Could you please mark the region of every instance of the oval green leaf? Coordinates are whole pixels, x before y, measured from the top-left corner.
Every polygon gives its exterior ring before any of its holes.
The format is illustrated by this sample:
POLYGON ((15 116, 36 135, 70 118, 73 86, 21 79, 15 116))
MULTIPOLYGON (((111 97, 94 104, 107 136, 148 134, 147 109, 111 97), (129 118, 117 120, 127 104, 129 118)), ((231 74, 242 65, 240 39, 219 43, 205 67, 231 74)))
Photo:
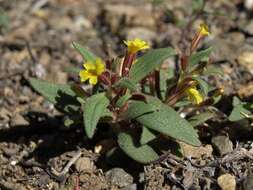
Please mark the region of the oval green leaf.
POLYGON ((214 48, 210 47, 209 48, 199 51, 191 55, 189 61, 189 67, 191 68, 198 64, 201 61, 208 61, 210 53, 211 53, 213 49, 214 48))
POLYGON ((76 97, 76 93, 72 90, 71 85, 63 84, 56 84, 45 81, 39 80, 34 78, 30 78, 29 81, 29 82, 34 89, 43 96, 50 102, 53 104, 61 111, 77 110, 80 106, 80 104, 77 100, 76 97))
POLYGON ((137 90, 136 84, 131 80, 128 78, 121 78, 117 83, 112 86, 115 87, 126 88, 133 92, 137 90))
POLYGON ((141 138, 140 136, 140 142, 142 145, 146 144, 151 141, 155 139, 156 137, 156 135, 150 130, 144 126, 142 128, 141 138))
POLYGON ((162 48, 160 49, 152 50, 148 52, 144 55, 142 57, 138 58, 136 63, 132 66, 129 72, 129 76, 132 81, 137 82, 144 78, 145 77, 151 72, 155 70, 155 68, 159 67, 167 58, 176 54, 174 50, 171 48, 162 48))
POLYGON ((82 55, 83 59, 87 61, 94 62, 96 60, 97 56, 95 55, 86 48, 79 44, 75 42, 72 43, 72 44, 75 49, 82 55))
POLYGON ((137 141, 132 134, 126 132, 122 132, 118 134, 118 143, 120 148, 130 157, 136 161, 146 164, 156 160, 160 157, 158 155, 150 146, 146 145, 140 145, 137 141))
MULTIPOLYGON (((188 121, 183 118, 181 118, 179 114, 173 109, 167 105, 166 105, 161 102, 156 98, 149 98, 150 103, 149 101, 148 105, 151 107, 156 107, 156 110, 148 113, 143 114, 137 117, 132 118, 132 116, 137 116, 133 114, 129 114, 128 117, 131 119, 135 119, 146 127, 153 130, 169 136, 173 138, 184 142, 195 146, 199 146, 201 144, 198 138, 197 132, 196 132, 188 121)), ((137 109, 133 107, 140 107, 140 103, 144 104, 146 103, 135 101, 134 101, 129 105, 129 109, 137 109)))
POLYGON ((85 131, 88 137, 91 138, 92 138, 95 132, 95 130, 100 118, 104 116, 105 116, 106 113, 108 113, 107 106, 109 105, 109 101, 107 97, 106 97, 104 93, 100 93, 92 96, 86 99, 85 104, 82 106, 83 110, 84 123, 85 131))

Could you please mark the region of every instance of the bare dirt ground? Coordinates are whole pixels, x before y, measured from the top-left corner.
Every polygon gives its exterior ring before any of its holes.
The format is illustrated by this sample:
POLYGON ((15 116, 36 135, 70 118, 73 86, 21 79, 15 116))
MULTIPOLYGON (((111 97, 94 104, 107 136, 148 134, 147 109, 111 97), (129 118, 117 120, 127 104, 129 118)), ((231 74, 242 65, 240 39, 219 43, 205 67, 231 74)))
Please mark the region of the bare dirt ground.
MULTIPOLYGON (((211 121, 203 125, 201 138, 203 146, 197 149, 183 144, 185 157, 180 158, 170 154, 159 163, 142 166, 128 159, 119 160, 113 163, 106 160, 104 155, 95 153, 94 148, 99 139, 87 140, 81 126, 67 128, 63 126, 64 116, 42 97, 35 93, 27 81, 30 76, 58 83, 66 83, 72 80, 78 80, 77 76, 71 75, 64 72, 64 68, 68 66, 82 66, 82 57, 70 47, 73 40, 88 47, 96 54, 104 58, 124 54, 122 40, 139 37, 150 42, 154 48, 171 46, 176 49, 180 48, 181 25, 190 19, 190 0, 166 0, 162 1, 134 0, 20 0, 0 0, 0 190, 43 190, 60 189, 64 190, 95 189, 120 189, 124 190, 147 189, 206 189, 220 189, 219 184, 229 181, 232 185, 235 181, 237 189, 253 190, 253 128, 251 123, 244 129, 240 125, 219 120, 211 121), (223 174, 227 174, 224 179, 220 178, 223 174)), ((196 23, 200 23, 202 18, 210 26, 211 34, 205 41, 206 46, 211 45, 215 48, 212 56, 213 62, 221 67, 225 76, 209 79, 219 87, 223 87, 225 91, 224 97, 217 106, 227 115, 232 109, 232 96, 237 95, 243 99, 252 102, 253 88, 253 27, 252 15, 253 7, 241 0, 214 0, 208 2, 206 9, 211 13, 203 15, 196 23)))

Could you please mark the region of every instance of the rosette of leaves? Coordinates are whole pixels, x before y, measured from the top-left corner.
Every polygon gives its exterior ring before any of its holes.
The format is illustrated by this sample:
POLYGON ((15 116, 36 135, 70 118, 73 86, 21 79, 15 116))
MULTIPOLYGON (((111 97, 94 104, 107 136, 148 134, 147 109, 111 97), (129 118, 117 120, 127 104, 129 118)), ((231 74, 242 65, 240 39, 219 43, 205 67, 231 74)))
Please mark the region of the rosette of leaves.
MULTIPOLYGON (((181 117, 179 113, 172 107, 165 103, 166 95, 165 91, 169 88, 168 82, 171 78, 171 71, 166 71, 160 70, 161 64, 168 58, 176 54, 172 48, 162 48, 149 51, 137 59, 136 63, 131 68, 127 77, 120 77, 115 69, 117 61, 110 61, 111 72, 117 75, 110 86, 100 86, 99 84, 93 88, 92 93, 87 92, 82 88, 83 84, 54 84, 36 79, 31 78, 30 83, 32 87, 54 105, 55 107, 69 116, 74 116, 80 120, 83 124, 87 137, 92 139, 99 128, 97 127, 100 121, 106 122, 110 125, 115 135, 118 146, 127 155, 133 159, 141 163, 148 163, 157 160, 160 155, 159 147, 155 146, 153 142, 161 138, 185 142, 194 146, 198 146, 201 144, 198 138, 197 132, 189 121, 181 117), (160 76, 160 95, 151 95, 145 91, 145 88, 140 88, 144 79, 156 70, 160 76), (126 93, 121 93, 123 89, 126 93)), ((75 49, 83 56, 84 60, 94 60, 97 56, 75 42, 74 45, 75 49)), ((199 61, 203 59, 209 54, 209 49, 200 54, 194 55, 191 59, 192 68, 199 61)), ((68 68, 67 70, 75 73, 79 71, 79 68, 68 68)), ((210 115, 201 118, 201 123, 210 118, 210 115)), ((73 124, 75 122, 70 119, 67 123, 73 124)))

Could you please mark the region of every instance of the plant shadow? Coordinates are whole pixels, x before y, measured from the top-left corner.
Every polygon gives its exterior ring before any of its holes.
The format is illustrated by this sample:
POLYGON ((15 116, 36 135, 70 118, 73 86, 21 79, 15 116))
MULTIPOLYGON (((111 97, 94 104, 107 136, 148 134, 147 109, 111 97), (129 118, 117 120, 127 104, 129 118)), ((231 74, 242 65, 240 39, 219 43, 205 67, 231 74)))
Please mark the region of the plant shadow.
POLYGON ((34 141, 37 145, 36 149, 27 156, 26 159, 32 158, 32 157, 36 159, 36 161, 42 164, 46 164, 50 159, 60 155, 66 152, 73 151, 77 150, 77 146, 85 146, 85 148, 90 148, 91 144, 87 141, 86 143, 84 136, 84 132, 82 131, 82 127, 76 126, 66 128, 63 123, 63 116, 56 116, 52 117, 48 116, 48 114, 40 112, 28 112, 24 117, 29 121, 29 125, 20 125, 12 126, 8 129, 0 130, 0 142, 14 143, 22 147, 26 147, 22 145, 29 145, 30 142, 34 141))

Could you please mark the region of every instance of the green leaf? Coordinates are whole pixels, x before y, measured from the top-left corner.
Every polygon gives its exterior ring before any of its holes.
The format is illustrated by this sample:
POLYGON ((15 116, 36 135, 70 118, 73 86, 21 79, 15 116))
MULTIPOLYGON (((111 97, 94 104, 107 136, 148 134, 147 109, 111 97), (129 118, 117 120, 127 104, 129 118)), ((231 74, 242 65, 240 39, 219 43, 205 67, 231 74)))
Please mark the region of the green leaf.
POLYGON ((146 114, 151 113, 155 111, 156 111, 156 107, 154 105, 145 103, 146 102, 138 101, 134 101, 132 102, 131 102, 129 107, 127 111, 123 114, 124 116, 125 117, 129 119, 135 119, 140 116, 146 114))
POLYGON ((72 90, 70 85, 60 84, 55 84, 45 81, 39 80, 34 78, 30 78, 29 81, 33 88, 42 95, 50 101, 51 103, 55 104, 57 103, 57 99, 56 99, 59 95, 59 91, 62 91, 60 92, 65 93, 71 96, 75 96, 75 94, 73 90, 72 90))
POLYGON ((213 101, 212 105, 214 105, 220 101, 222 97, 222 95, 220 95, 216 97, 212 97, 213 101))
MULTIPOLYGON (((200 145, 200 141, 198 140, 198 136, 196 132, 188 121, 180 117, 180 116, 175 110, 159 101, 159 99, 155 98, 150 98, 148 104, 147 103, 147 108, 154 106, 156 107, 156 111, 152 111, 144 114, 139 115, 136 119, 136 115, 140 114, 140 110, 138 114, 128 114, 129 119, 134 119, 134 118, 140 123, 146 127, 153 130, 169 136, 176 139, 187 143, 193 145, 198 146, 200 145)), ((136 101, 134 101, 130 104, 129 105, 129 109, 132 110, 137 109, 134 107, 139 107, 140 102, 136 101)))
POLYGON ((113 117, 113 113, 108 109, 106 109, 102 115, 101 117, 111 117, 112 118, 113 117))
POLYGON ((140 142, 142 145, 146 144, 151 141, 155 139, 156 137, 156 135, 147 128, 144 126, 142 128, 142 133, 140 138, 140 142))
POLYGON ((84 60, 91 62, 95 62, 95 61, 97 57, 97 56, 92 53, 86 48, 79 44, 75 42, 72 43, 74 48, 81 54, 84 60))
POLYGON ((34 89, 43 96, 49 101, 55 105, 59 110, 64 111, 69 111, 72 109, 77 110, 80 106, 79 102, 77 101, 75 96, 76 96, 75 92, 72 90, 70 85, 62 84, 55 84, 45 81, 39 80, 34 78, 31 78, 30 77, 29 82, 34 89))
POLYGON ((201 124, 214 117, 215 117, 215 114, 209 111, 207 112, 201 113, 190 118, 188 120, 191 124, 193 127, 197 126, 201 124))
POLYGON ((0 29, 3 29, 1 28, 6 29, 7 29, 9 25, 10 21, 10 20, 4 9, 0 8, 0 29))
POLYGON ((250 111, 243 107, 245 106, 243 104, 239 104, 235 106, 232 111, 228 118, 229 120, 233 122, 238 121, 245 119, 245 116, 242 114, 246 114, 250 115, 251 113, 250 111))
POLYGON ((64 72, 71 73, 78 73, 82 70, 80 68, 74 67, 66 67, 65 69, 64 67, 64 72))
POLYGON ((117 83, 113 85, 115 87, 126 88, 133 92, 136 91, 137 88, 134 82, 128 78, 121 78, 117 83))
POLYGON ((164 0, 152 0, 153 7, 154 6, 158 6, 163 4, 164 2, 164 0))
POLYGON ((204 2, 204 0, 192 0, 192 10, 194 13, 200 11, 202 9, 204 2))
POLYGON ((238 104, 243 104, 245 103, 241 101, 238 97, 234 96, 233 99, 232 105, 235 106, 240 105, 238 104))
POLYGON ((204 10, 203 12, 203 16, 209 16, 222 17, 226 17, 226 18, 231 20, 235 19, 235 16, 233 16, 230 14, 229 14, 224 10, 216 10, 210 11, 204 10))
POLYGON ((149 74, 151 72, 155 70, 155 68, 159 67, 167 58, 176 54, 174 50, 171 48, 162 48, 160 49, 152 50, 148 52, 144 55, 142 57, 138 58, 136 63, 132 66, 129 72, 129 78, 135 83, 139 81, 149 74))
POLYGON ((192 103, 186 98, 184 99, 183 99, 177 102, 174 106, 174 107, 178 108, 190 105, 192 103))
POLYGON ((126 103, 129 98, 131 98, 132 95, 128 93, 127 93, 123 96, 122 96, 117 100, 116 105, 117 107, 121 107, 126 103))
POLYGON ((230 121, 235 122, 246 119, 245 115, 243 114, 251 115, 251 112, 247 109, 249 108, 250 110, 250 104, 247 103, 240 100, 238 97, 234 96, 233 99, 232 106, 233 104, 233 109, 230 114, 228 118, 230 121))
POLYGON ((161 69, 159 73, 160 75, 160 92, 162 99, 165 99, 166 95, 166 93, 169 87, 168 83, 171 84, 173 83, 169 83, 169 80, 172 80, 175 76, 173 69, 172 70, 170 66, 169 68, 165 69, 161 69))
POLYGON ((149 163, 158 159, 159 157, 158 155, 150 146, 146 145, 140 145, 134 137, 133 135, 125 132, 122 132, 118 134, 118 142, 119 146, 128 156, 137 161, 141 163, 149 163))
POLYGON ((65 127, 69 127, 75 123, 75 121, 70 118, 65 118, 64 121, 64 125, 65 127))
POLYGON ((213 48, 211 47, 208 48, 204 50, 199 51, 190 56, 189 63, 189 68, 191 68, 198 64, 201 61, 208 61, 210 53, 211 53, 213 48))
POLYGON ((224 73, 221 67, 216 65, 209 65, 204 69, 203 76, 217 75, 222 76, 223 76, 224 73))
POLYGON ((103 92, 92 96, 86 99, 85 103, 83 106, 83 110, 84 124, 86 133, 89 138, 92 138, 95 132, 95 130, 100 118, 106 115, 104 114, 107 113, 107 106, 109 105, 109 101, 103 92))
POLYGON ((204 95, 207 95, 209 91, 209 85, 206 81, 202 79, 198 76, 196 77, 192 77, 193 79, 197 81, 201 90, 204 95))

